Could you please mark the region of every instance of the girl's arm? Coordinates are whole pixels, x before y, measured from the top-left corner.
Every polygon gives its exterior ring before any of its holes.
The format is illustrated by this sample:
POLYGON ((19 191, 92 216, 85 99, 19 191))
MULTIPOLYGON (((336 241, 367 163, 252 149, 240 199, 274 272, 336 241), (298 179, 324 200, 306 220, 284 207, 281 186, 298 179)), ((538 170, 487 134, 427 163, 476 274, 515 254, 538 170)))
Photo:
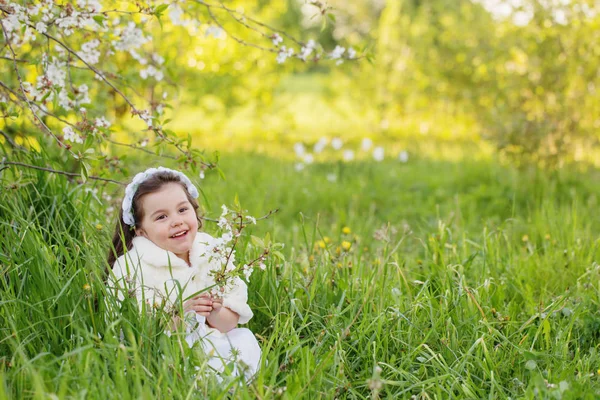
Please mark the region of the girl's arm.
POLYGON ((206 319, 209 326, 213 328, 217 329, 221 332, 225 333, 236 327, 238 323, 240 317, 237 313, 228 308, 223 306, 222 299, 213 298, 212 303, 212 310, 206 319))

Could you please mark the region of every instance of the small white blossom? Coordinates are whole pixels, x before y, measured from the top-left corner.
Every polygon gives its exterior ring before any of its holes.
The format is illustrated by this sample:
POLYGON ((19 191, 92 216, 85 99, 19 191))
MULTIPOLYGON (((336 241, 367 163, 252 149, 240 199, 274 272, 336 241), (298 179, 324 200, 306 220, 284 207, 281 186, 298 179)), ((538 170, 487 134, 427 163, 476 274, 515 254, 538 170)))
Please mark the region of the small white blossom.
POLYGON ((294 50, 291 48, 288 49, 286 46, 281 46, 280 50, 276 58, 276 61, 280 64, 285 63, 286 59, 290 57, 294 54, 294 50))
POLYGON ((297 171, 301 171, 305 168, 305 164, 300 162, 294 165, 295 170, 297 171))
POLYGON ((306 164, 312 164, 314 161, 314 156, 312 154, 308 153, 304 155, 303 159, 306 164))
POLYGON ((277 33, 274 33, 271 37, 272 41, 274 46, 279 46, 280 43, 283 42, 283 38, 277 33))
POLYGON ((409 157, 409 155, 407 151, 404 150, 399 153, 398 158, 400 162, 405 163, 408 161, 409 157))
POLYGON ((299 58, 305 61, 316 48, 316 44, 314 40, 312 40, 312 39, 308 41, 306 45, 302 47, 300 51, 299 58))
POLYGON ((71 142, 76 143, 83 144, 83 139, 69 126, 65 126, 67 127, 63 128, 64 139, 71 142))
POLYGON ((343 143, 341 139, 336 137, 337 138, 332 139, 331 144, 334 149, 337 150, 341 149, 341 148, 343 145, 343 143))
POLYGON ((207 36, 211 36, 215 38, 216 39, 225 39, 226 35, 224 30, 221 28, 217 26, 210 26, 206 29, 205 34, 207 36))
POLYGON ((47 30, 47 26, 43 21, 42 23, 41 21, 37 23, 35 27, 38 32, 42 34, 46 32, 47 30))
POLYGON ((333 183, 337 181, 337 175, 334 173, 330 173, 326 175, 326 178, 328 181, 333 183))
POLYGON ((314 153, 321 153, 324 149, 326 146, 328 142, 328 139, 324 137, 322 137, 316 142, 313 148, 314 153))
POLYGON ((95 64, 99 62, 100 52, 96 49, 100 45, 100 41, 98 39, 94 39, 85 43, 81 46, 81 50, 78 54, 84 61, 90 64, 95 64))
POLYGON ((371 148, 373 143, 371 139, 369 138, 364 138, 361 143, 361 148, 363 151, 367 151, 371 148))
POLYGON ((295 154, 299 157, 302 157, 305 153, 305 147, 301 142, 300 144, 299 142, 294 144, 294 150, 295 154))
POLYGON ((256 225, 257 223, 257 221, 255 217, 251 216, 249 216, 249 215, 245 217, 252 223, 256 225))
POLYGON ((348 48, 347 51, 347 55, 348 59, 354 59, 356 56, 356 51, 352 48, 348 48))
POLYGON ((373 151, 373 157, 375 160, 375 161, 379 162, 383 161, 384 157, 384 148, 380 146, 376 147, 375 147, 373 151))
POLYGON ((98 127, 104 128, 108 128, 112 125, 111 124, 104 116, 95 119, 95 126, 98 127))
POLYGON ((337 45, 333 51, 329 54, 329 58, 333 60, 339 60, 335 63, 338 65, 342 63, 343 61, 342 57, 346 49, 344 47, 337 45))
POLYGON ((355 155, 353 150, 345 150, 343 153, 343 159, 346 161, 350 161, 354 160, 355 155))
POLYGON ((153 117, 150 114, 148 110, 143 110, 143 111, 139 113, 140 118, 147 124, 148 128, 153 128, 153 120, 152 122, 153 117))

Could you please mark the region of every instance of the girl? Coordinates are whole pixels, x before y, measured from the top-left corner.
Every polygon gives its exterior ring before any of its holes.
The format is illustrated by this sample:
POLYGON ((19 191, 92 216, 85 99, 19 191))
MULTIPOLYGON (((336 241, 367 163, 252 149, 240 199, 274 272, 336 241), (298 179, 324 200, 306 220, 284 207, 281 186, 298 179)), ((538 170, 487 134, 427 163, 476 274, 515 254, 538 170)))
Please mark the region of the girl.
MULTIPOLYGON (((183 173, 165 168, 151 168, 136 175, 131 183, 127 186, 122 204, 121 217, 117 224, 113 240, 114 251, 109 254, 109 265, 113 265, 109 279, 120 300, 124 299, 125 293, 133 293, 140 304, 165 304, 175 308, 180 299, 184 299, 214 284, 209 273, 212 268, 221 268, 209 256, 215 239, 206 233, 197 232, 202 224, 197 214, 198 207, 198 190, 183 173)), ((209 358, 209 365, 220 372, 235 358, 236 362, 235 374, 251 378, 258 370, 261 353, 258 343, 251 331, 245 328, 236 328, 237 324, 246 324, 253 314, 247 303, 247 285, 236 276, 231 287, 218 298, 204 292, 184 302, 183 307, 186 318, 186 340, 190 346, 199 340, 209 358)), ((176 317, 173 324, 177 324, 181 321, 176 317)))

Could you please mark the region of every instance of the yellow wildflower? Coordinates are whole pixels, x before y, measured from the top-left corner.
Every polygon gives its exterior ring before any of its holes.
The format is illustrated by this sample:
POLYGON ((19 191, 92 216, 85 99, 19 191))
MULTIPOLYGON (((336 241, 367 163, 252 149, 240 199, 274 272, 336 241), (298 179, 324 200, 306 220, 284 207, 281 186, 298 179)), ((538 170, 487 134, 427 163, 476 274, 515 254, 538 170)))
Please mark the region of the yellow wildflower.
POLYGON ((103 225, 99 224, 98 224, 94 227, 98 230, 102 230, 103 229, 103 225))
POLYGON ((329 237, 325 236, 324 238, 324 242, 327 244, 328 244, 332 241, 331 240, 329 237))
POLYGON ((342 228, 342 233, 346 235, 350 234, 351 233, 351 229, 348 227, 346 226, 342 228))
POLYGON ((310 255, 308 260, 310 261, 308 262, 314 262, 315 258, 314 255, 310 255))
POLYGON ((551 235, 550 234, 546 234, 545 237, 546 240, 550 240, 551 239, 551 235))
POLYGON ((326 242, 322 240, 319 240, 317 243, 319 247, 323 249, 326 248, 326 242))
POLYGON ((524 242, 528 242, 529 240, 528 234, 527 236, 526 234, 522 236, 522 241, 524 242))
POLYGON ((350 243, 352 242, 347 241, 343 241, 341 247, 342 245, 342 248, 346 251, 350 250, 352 244, 350 243))
POLYGON ((83 290, 88 291, 92 290, 91 289, 91 286, 90 285, 86 283, 86 284, 83 285, 83 290))

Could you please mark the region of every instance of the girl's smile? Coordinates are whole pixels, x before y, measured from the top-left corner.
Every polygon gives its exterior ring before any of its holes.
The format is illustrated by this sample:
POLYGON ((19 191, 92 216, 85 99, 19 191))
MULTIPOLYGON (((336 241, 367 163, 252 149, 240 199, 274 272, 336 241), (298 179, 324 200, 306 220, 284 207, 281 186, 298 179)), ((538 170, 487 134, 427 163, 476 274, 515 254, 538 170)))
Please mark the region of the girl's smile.
POLYGON ((143 217, 136 231, 136 235, 145 237, 160 247, 175 254, 189 263, 189 252, 192 247, 198 228, 198 222, 195 210, 190 203, 182 186, 176 183, 168 183, 159 190, 145 195, 141 198, 142 212, 143 217))

